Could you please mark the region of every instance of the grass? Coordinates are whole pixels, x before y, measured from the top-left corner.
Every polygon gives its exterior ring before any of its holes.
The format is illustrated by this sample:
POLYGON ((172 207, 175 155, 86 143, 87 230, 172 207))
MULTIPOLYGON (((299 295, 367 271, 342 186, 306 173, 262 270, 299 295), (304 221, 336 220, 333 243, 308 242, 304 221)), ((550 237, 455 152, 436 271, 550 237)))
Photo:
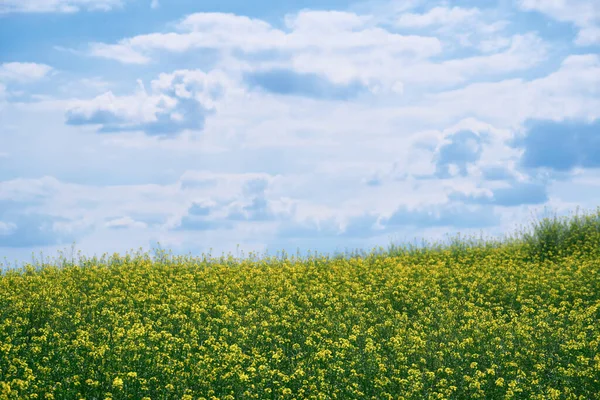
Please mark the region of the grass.
POLYGON ((87 258, 61 255, 58 260, 39 261, 3 271, 0 277, 0 399, 294 399, 468 399, 472 398, 575 399, 600 399, 600 208, 594 213, 534 220, 533 229, 502 239, 465 239, 458 236, 448 243, 419 246, 398 246, 331 255, 261 256, 251 253, 248 257, 176 256, 164 251, 87 258))

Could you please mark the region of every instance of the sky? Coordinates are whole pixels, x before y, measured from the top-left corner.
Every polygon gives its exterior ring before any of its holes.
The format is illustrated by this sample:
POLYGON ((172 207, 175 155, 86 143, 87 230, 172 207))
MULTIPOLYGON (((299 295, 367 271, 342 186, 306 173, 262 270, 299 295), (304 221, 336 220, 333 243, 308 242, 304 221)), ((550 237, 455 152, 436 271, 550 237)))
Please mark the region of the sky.
POLYGON ((290 0, 285 2, 224 0, 3 0, 0 4, 0 260, 22 262, 72 249, 88 256, 161 248, 176 254, 220 254, 331 253, 426 241, 439 241, 452 236, 501 237, 529 227, 534 217, 595 210, 600 200, 600 3, 593 0, 390 1, 290 0))

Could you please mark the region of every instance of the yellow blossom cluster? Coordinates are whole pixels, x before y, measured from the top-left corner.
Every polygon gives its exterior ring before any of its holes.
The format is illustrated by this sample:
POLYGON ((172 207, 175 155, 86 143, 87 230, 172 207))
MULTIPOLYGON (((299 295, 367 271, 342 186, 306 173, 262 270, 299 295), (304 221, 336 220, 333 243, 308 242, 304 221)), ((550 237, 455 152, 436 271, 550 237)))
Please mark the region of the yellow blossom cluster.
POLYGON ((109 264, 28 267, 3 272, 0 276, 0 399, 221 399, 600 399, 600 229, 591 229, 567 246, 551 248, 561 254, 540 253, 528 242, 499 245, 371 253, 361 257, 264 258, 259 260, 223 259, 159 262, 145 257, 115 259, 109 264))

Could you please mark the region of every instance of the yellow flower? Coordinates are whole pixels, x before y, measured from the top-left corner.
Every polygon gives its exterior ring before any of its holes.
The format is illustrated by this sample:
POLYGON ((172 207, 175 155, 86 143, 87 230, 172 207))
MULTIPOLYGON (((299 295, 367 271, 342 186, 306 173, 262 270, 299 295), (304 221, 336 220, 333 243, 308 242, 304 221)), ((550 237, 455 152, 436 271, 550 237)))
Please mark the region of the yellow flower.
POLYGON ((117 377, 113 379, 112 386, 118 389, 122 389, 123 385, 123 380, 121 378, 117 377))

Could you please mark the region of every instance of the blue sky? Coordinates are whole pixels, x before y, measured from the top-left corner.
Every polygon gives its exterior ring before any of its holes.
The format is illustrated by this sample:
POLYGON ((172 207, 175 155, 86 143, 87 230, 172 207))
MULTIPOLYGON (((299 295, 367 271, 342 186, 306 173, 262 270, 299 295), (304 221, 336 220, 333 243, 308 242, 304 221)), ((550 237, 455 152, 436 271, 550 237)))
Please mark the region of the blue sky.
POLYGON ((87 256, 161 247, 179 254, 243 252, 333 252, 405 242, 443 240, 449 235, 499 236, 513 233, 547 210, 566 216, 578 208, 595 211, 600 197, 600 8, 594 0, 436 1, 304 1, 79 0, 3 0, 0 9, 0 259, 30 261, 32 253, 54 256, 72 245, 87 256))

